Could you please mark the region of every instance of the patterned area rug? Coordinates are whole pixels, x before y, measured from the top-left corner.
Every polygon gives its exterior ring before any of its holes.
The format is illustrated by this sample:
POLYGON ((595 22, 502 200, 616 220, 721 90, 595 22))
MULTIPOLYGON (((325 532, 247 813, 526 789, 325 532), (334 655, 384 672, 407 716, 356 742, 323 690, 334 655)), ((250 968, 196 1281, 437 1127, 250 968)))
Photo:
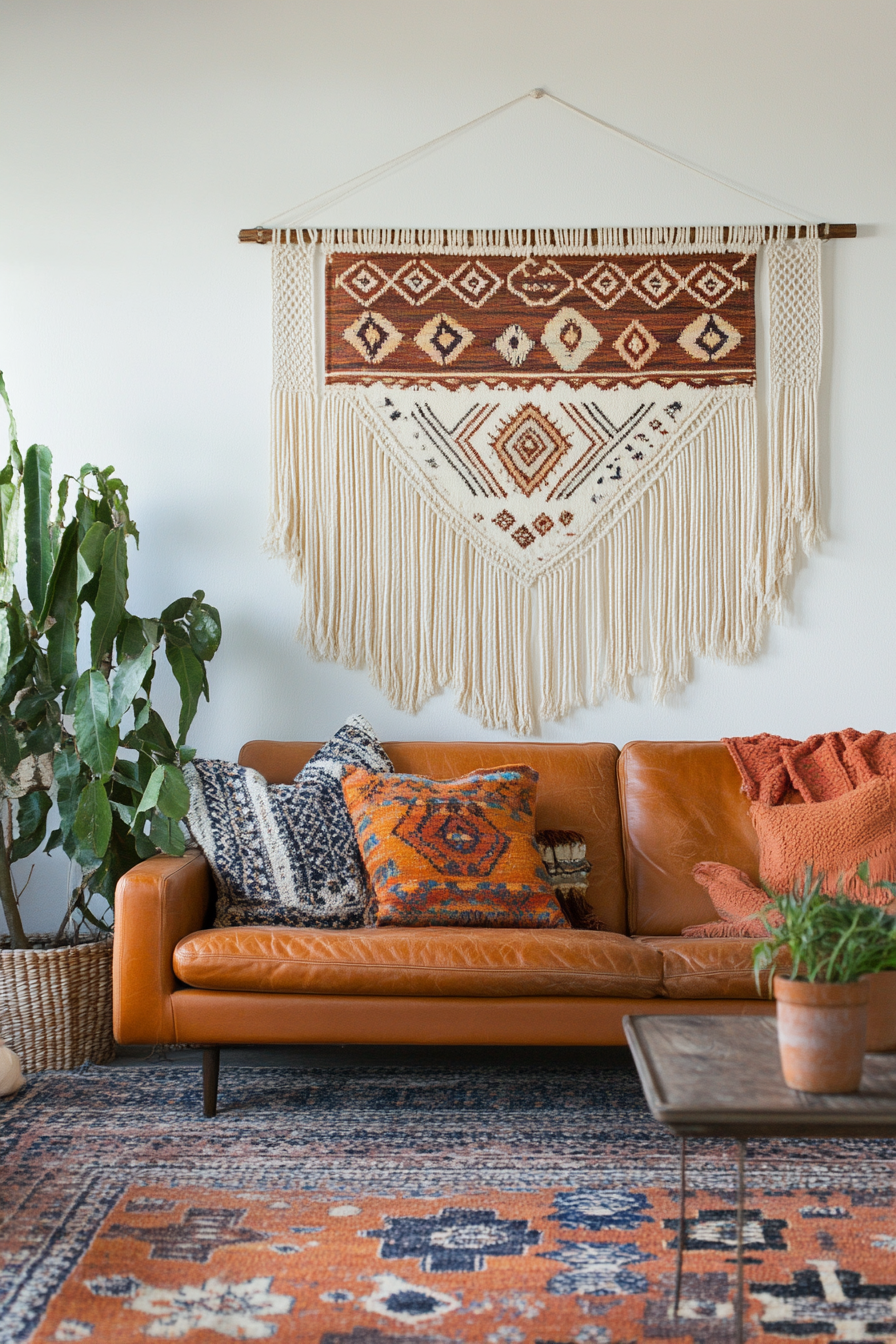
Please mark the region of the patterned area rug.
MULTIPOLYGON (((694 1142, 681 1318, 669 1319, 677 1228, 677 1144, 647 1114, 634 1072, 559 1064, 555 1067, 483 1068, 224 1069, 218 1119, 202 1121, 199 1070, 168 1066, 42 1075, 15 1099, 0 1103, 0 1340, 125 1342, 150 1339, 307 1341, 312 1344, 421 1344, 617 1344, 650 1339, 727 1344, 733 1339, 734 1155, 725 1143, 694 1142)), ((896 1235, 892 1182, 893 1142, 753 1142, 748 1154, 747 1250, 748 1338, 896 1341, 896 1235)))

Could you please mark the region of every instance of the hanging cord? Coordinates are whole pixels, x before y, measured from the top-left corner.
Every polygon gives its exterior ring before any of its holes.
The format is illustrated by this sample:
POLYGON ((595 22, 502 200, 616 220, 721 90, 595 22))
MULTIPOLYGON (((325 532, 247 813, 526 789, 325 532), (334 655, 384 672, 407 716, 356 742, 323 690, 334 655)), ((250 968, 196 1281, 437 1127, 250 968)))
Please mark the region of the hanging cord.
POLYGON ((513 99, 445 133, 340 184, 262 222, 261 227, 275 227, 279 224, 293 226, 301 225, 313 214, 322 209, 336 204, 384 176, 469 130, 499 115, 534 95, 535 91, 513 99))
POLYGON ((802 223, 806 221, 806 214, 793 212, 774 199, 754 192, 730 179, 693 163, 620 127, 603 120, 581 108, 560 98, 546 90, 536 89, 528 96, 535 97, 545 97, 563 108, 580 116, 599 127, 714 183, 725 187, 756 202, 775 209, 802 223))
POLYGON ((622 138, 692 173, 754 201, 779 211, 802 223, 806 221, 807 215, 795 213, 770 197, 752 191, 721 175, 692 163, 680 156, 600 118, 544 89, 536 88, 505 103, 457 127, 301 203, 263 221, 259 227, 300 226, 321 210, 332 207, 378 180, 475 127, 488 121, 530 98, 537 99, 545 98, 606 131, 622 138))

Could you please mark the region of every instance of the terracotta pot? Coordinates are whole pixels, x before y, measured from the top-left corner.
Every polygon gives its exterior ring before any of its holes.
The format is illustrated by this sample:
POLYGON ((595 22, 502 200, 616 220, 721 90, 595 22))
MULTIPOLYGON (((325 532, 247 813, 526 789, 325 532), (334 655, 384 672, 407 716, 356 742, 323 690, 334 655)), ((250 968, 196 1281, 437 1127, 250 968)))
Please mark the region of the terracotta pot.
POLYGON ((774 985, 777 1008, 777 1027, 782 1068, 786 1084, 793 1089, 813 1093, 847 1093, 857 1091, 861 1081, 870 991, 869 977, 848 984, 814 983, 777 976, 774 985))
POLYGON ((896 969, 872 974, 867 977, 870 987, 866 1041, 866 1051, 880 1052, 896 1050, 896 969))

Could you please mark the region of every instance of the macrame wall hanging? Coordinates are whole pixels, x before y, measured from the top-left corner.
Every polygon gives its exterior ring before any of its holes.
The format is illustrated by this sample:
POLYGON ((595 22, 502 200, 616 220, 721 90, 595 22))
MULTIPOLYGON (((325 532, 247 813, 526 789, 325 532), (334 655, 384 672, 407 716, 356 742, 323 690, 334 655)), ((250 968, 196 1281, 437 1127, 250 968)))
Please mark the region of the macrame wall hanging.
POLYGON ((274 358, 271 544, 303 584, 302 636, 313 655, 367 670, 393 704, 412 713, 446 685, 455 688, 459 708, 483 724, 522 733, 613 693, 628 697, 633 676, 652 674, 657 698, 686 680, 696 654, 740 662, 755 656, 799 547, 808 551, 819 537, 816 412, 821 346, 819 225, 577 230, 273 230, 274 358), (757 255, 766 250, 770 357, 769 422, 760 461, 756 395, 757 255))

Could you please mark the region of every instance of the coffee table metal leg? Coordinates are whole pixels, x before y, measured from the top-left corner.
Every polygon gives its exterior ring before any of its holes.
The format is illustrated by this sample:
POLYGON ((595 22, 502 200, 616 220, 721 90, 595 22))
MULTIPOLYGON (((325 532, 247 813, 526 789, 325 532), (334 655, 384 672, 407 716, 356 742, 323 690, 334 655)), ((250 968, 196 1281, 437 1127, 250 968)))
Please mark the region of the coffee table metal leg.
POLYGON ((686 1231, 686 1167, 687 1139, 683 1136, 680 1141, 680 1179, 679 1202, 679 1223, 676 1262, 674 1296, 673 1317, 677 1317, 679 1308, 681 1288, 684 1246, 686 1231))
POLYGON ((744 1192, 744 1170, 746 1145, 744 1140, 737 1140, 737 1179, 736 1246, 736 1336, 737 1344, 743 1344, 744 1334, 743 1247, 744 1192))

